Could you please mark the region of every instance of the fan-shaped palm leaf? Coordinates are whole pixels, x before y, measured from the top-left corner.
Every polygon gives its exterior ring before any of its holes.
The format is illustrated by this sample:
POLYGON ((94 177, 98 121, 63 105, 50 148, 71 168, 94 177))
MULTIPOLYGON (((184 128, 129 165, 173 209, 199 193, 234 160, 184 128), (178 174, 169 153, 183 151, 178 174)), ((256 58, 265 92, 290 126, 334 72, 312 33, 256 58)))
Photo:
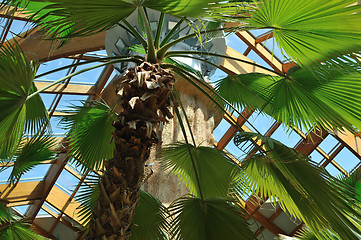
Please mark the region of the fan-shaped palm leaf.
POLYGON ((336 128, 338 129, 347 128, 351 131, 355 131, 355 127, 361 129, 361 106, 358 93, 361 89, 361 73, 357 65, 352 60, 348 59, 347 66, 342 70, 331 64, 324 65, 318 64, 319 71, 315 74, 307 68, 291 71, 284 77, 276 77, 258 73, 244 74, 233 76, 229 76, 221 80, 217 84, 217 89, 220 95, 236 106, 242 109, 247 106, 253 109, 258 109, 270 115, 287 126, 292 125, 309 129, 316 125, 331 129, 336 128))
POLYGON ((347 188, 347 191, 351 192, 353 196, 351 200, 352 200, 356 201, 353 203, 357 204, 361 204, 361 172, 359 171, 357 171, 355 172, 349 176, 342 175, 337 178, 346 184, 347 188))
MULTIPOLYGON (((361 219, 359 211, 353 207, 353 202, 351 201, 353 194, 346 190, 345 184, 331 177, 322 169, 318 167, 308 160, 307 156, 300 154, 293 149, 287 147, 275 140, 268 138, 267 142, 264 142, 264 146, 267 152, 266 156, 258 154, 252 157, 244 162, 244 171, 241 172, 239 182, 247 184, 253 192, 253 190, 263 198, 269 197, 274 201, 276 201, 294 217, 303 221, 319 239, 325 239, 325 235, 331 237, 331 233, 336 234, 342 239, 357 239, 357 234, 360 234, 360 223, 357 219, 361 219), (273 141, 273 147, 270 147, 269 141, 273 141), (343 197, 339 197, 341 193, 343 197)), ((236 136, 235 143, 238 144, 242 141, 242 134, 247 138, 252 137, 258 138, 259 134, 247 133, 241 133, 236 136)))
POLYGON ((112 157, 115 146, 114 141, 112 141, 112 133, 114 129, 111 123, 116 119, 116 113, 106 105, 99 102, 93 102, 92 105, 85 105, 81 107, 74 107, 74 111, 69 111, 70 115, 64 117, 62 121, 64 124, 64 128, 69 131, 70 151, 74 158, 83 166, 92 170, 103 168, 103 161, 112 157))
POLYGON ((46 110, 39 96, 35 96, 29 99, 28 97, 35 89, 33 82, 36 69, 36 66, 32 63, 28 61, 25 55, 17 44, 11 45, 4 45, 0 47, 0 124, 0 144, 5 151, 13 151, 19 143, 23 130, 35 132, 44 122, 48 121, 46 110))
POLYGON ((76 196, 76 200, 82 204, 78 207, 79 209, 79 216, 80 222, 84 223, 84 225, 88 225, 89 221, 93 216, 92 213, 96 206, 99 199, 100 194, 99 185, 98 186, 99 180, 99 176, 95 176, 90 175, 85 178, 86 185, 84 182, 81 186, 78 195, 76 196))
MULTIPOLYGON (((214 3, 214 0, 147 0, 143 1, 131 0, 132 1, 124 0, 117 1, 107 0, 101 0, 95 2, 91 0, 79 0, 75 1, 67 0, 51 0, 47 1, 39 0, 3 0, 2 3, 3 8, 6 4, 15 5, 25 8, 24 12, 29 12, 36 23, 41 25, 51 37, 72 37, 82 35, 86 35, 106 30, 113 26, 130 15, 138 7, 142 6, 176 16, 195 17, 203 15, 211 16, 207 13, 214 10, 216 6, 212 4, 212 8, 208 8, 208 3, 214 3)), ((223 3, 220 8, 227 7, 223 3)), ((232 7, 229 11, 237 9, 232 7)))
POLYGON ((0 203, 0 240, 43 240, 47 239, 43 237, 38 235, 30 229, 31 225, 26 223, 9 208, 0 203))
POLYGON ((3 204, 0 202, 0 223, 7 222, 14 219, 13 218, 13 217, 11 213, 10 208, 8 208, 3 204))
MULTIPOLYGON (((25 128, 29 134, 35 135, 43 127, 44 129, 49 122, 49 118, 48 113, 40 95, 41 94, 36 94, 38 95, 35 95, 31 98, 27 100, 25 104, 27 111, 26 110, 25 123, 25 128)), ((33 84, 29 93, 29 95, 38 91, 34 83, 33 84)))
POLYGON ((173 221, 171 223, 172 229, 171 227, 170 235, 175 239, 200 240, 237 239, 241 240, 254 239, 254 234, 250 230, 245 217, 245 211, 233 204, 223 199, 213 198, 203 200, 199 198, 191 197, 184 197, 177 200, 170 206, 169 210, 174 217, 173 221))
POLYGON ((41 236, 40 236, 31 230, 30 227, 31 225, 20 221, 18 222, 14 222, 10 224, 5 227, 0 229, 0 240, 44 240, 47 239, 41 236))
POLYGON ((185 182, 193 194, 206 198, 215 197, 226 197, 231 183, 235 176, 237 166, 233 163, 224 155, 222 151, 213 148, 201 146, 197 147, 191 144, 181 143, 176 143, 162 150, 163 157, 161 161, 166 169, 170 169, 171 173, 175 174, 181 178, 181 181, 185 182))
POLYGON ((160 201, 156 198, 150 194, 144 191, 141 191, 138 205, 135 211, 134 217, 132 220, 133 224, 130 240, 163 240, 167 239, 166 233, 169 227, 167 221, 168 211, 160 201))
MULTIPOLYGON (((303 229, 296 233, 294 239, 301 240, 317 240, 317 238, 315 234, 308 229, 306 228, 303 229)), ((330 234, 330 236, 324 236, 324 239, 327 240, 341 240, 335 236, 336 235, 330 234)), ((288 239, 282 238, 279 239, 282 240, 286 240, 288 239)))
POLYGON ((294 60, 301 64, 313 63, 339 53, 345 53, 350 51, 359 50, 361 46, 360 38, 361 34, 360 13, 355 13, 360 11, 361 6, 357 5, 349 6, 357 2, 354 0, 306 0, 302 1, 294 0, 279 0, 265 1, 256 2, 257 10, 251 13, 252 17, 247 21, 250 26, 257 28, 268 28, 273 29, 273 35, 277 43, 284 52, 294 60))
POLYGON ((23 139, 24 142, 20 144, 18 151, 15 153, 13 167, 12 171, 9 176, 9 182, 13 183, 21 177, 25 173, 31 170, 33 167, 46 160, 52 160, 56 158, 54 150, 55 140, 52 136, 36 136, 29 139, 23 139))

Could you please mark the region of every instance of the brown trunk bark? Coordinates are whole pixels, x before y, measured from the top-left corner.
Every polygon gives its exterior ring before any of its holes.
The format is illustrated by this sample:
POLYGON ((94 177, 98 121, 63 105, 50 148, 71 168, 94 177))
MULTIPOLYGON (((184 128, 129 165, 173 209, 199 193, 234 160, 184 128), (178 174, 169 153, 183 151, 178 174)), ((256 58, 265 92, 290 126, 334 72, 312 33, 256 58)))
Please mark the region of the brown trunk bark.
POLYGON ((142 65, 132 69, 129 69, 123 77, 117 93, 119 96, 119 104, 121 108, 117 122, 113 124, 115 128, 113 135, 116 147, 113 158, 106 162, 105 171, 99 184, 99 188, 101 192, 97 206, 93 213, 93 218, 90 223, 89 233, 85 239, 115 239, 124 240, 129 238, 132 226, 131 222, 137 205, 141 183, 144 178, 144 165, 150 154, 150 148, 153 144, 158 142, 154 129, 160 122, 164 122, 173 117, 169 110, 170 102, 169 96, 175 80, 174 76, 170 72, 159 67, 159 65, 154 65, 147 63, 143 63, 142 65))

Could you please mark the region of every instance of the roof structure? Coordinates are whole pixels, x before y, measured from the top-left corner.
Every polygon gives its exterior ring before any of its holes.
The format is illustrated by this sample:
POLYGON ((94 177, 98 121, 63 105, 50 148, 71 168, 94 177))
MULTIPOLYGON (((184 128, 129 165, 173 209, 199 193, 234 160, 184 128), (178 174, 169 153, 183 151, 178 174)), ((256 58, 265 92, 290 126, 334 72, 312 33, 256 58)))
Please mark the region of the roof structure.
MULTIPOLYGON (((71 162, 66 153, 60 153, 56 161, 44 161, 40 166, 23 176, 21 181, 14 186, 10 188, 6 182, 8 172, 2 172, 0 176, 0 198, 8 200, 11 206, 32 219, 34 228, 41 234, 52 239, 80 239, 82 235, 82 222, 80 222, 77 208, 79 204, 75 199, 81 185, 85 182, 85 177, 71 162)), ((302 153, 310 156, 318 165, 326 168, 332 175, 349 174, 360 169, 361 161, 361 138, 349 132, 341 133, 324 129, 317 129, 308 134, 306 130, 295 129, 286 131, 280 122, 276 122, 255 112, 244 110, 241 116, 225 117, 214 132, 217 141, 213 145, 218 149, 224 149, 236 156, 248 153, 248 145, 238 148, 233 144, 232 139, 238 131, 250 131, 255 130, 246 122, 247 118, 259 131, 280 141, 302 153), (235 126, 235 120, 242 128, 235 126)), ((0 13, 2 30, 0 37, 2 43, 17 40, 25 52, 31 52, 28 57, 43 62, 38 72, 44 72, 56 67, 84 61, 100 59, 104 54, 105 31, 92 36, 75 39, 60 49, 53 46, 51 42, 44 41, 37 39, 39 31, 32 31, 27 34, 25 23, 29 20, 25 14, 15 13, 13 19, 4 13, 0 13)), ((64 109, 75 101, 97 98, 107 84, 115 75, 113 67, 109 66, 72 78, 45 91, 42 95, 48 109, 54 131, 58 136, 59 143, 65 136, 61 129, 56 127, 59 121, 59 117, 64 115, 64 109)), ((251 196, 243 201, 248 213, 253 216, 252 224, 255 234, 259 238, 272 239, 275 235, 282 234, 293 236, 304 224, 296 220, 292 222, 279 206, 274 206, 267 201, 256 196, 251 196)), ((272 32, 261 33, 244 31, 228 36, 227 55, 244 59, 260 60, 276 71, 285 73, 294 63, 282 60, 282 55, 276 56, 266 47, 272 45, 272 32)), ((230 60, 226 60, 220 67, 229 74, 252 72, 261 70, 230 60)), ((36 79, 36 86, 39 88, 61 77, 80 69, 80 67, 73 67, 66 71, 51 75, 46 79, 36 79)))

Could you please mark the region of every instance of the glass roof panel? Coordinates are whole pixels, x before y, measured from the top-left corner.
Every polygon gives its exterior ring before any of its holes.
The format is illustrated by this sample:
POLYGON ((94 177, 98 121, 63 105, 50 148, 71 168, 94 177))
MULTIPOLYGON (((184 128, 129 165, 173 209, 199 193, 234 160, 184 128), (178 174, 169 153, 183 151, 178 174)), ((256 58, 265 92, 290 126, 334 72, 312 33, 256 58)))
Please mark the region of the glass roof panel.
POLYGON ((9 32, 6 38, 6 40, 8 40, 16 36, 33 28, 32 24, 30 24, 24 21, 18 20, 13 20, 13 21, 9 30, 9 32))
POLYGON ((358 164, 359 164, 360 160, 348 149, 345 147, 339 152, 335 158, 335 161, 344 169, 349 172, 358 164))

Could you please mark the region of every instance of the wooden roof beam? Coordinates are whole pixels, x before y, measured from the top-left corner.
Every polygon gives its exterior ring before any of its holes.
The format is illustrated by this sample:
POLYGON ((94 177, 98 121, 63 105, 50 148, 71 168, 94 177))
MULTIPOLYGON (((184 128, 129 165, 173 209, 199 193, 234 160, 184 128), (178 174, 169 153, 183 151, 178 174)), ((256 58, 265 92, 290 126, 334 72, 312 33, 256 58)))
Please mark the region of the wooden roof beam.
POLYGON ((30 206, 25 214, 27 219, 30 221, 34 220, 37 214, 41 208, 45 200, 48 196, 55 183, 63 169, 70 157, 65 153, 60 153, 54 164, 52 164, 44 178, 44 186, 41 193, 41 198, 35 201, 34 200, 34 204, 30 206))
POLYGON ((256 44, 261 43, 269 39, 273 38, 273 30, 269 31, 259 36, 255 39, 255 42, 256 44))
MULTIPOLYGON (((43 92, 43 93, 56 94, 60 93, 64 94, 79 95, 95 95, 95 87, 91 85, 85 85, 69 84, 65 86, 64 84, 58 84, 56 85, 51 87, 44 91, 43 92)), ((35 82, 37 89, 41 89, 51 84, 52 83, 39 82, 35 82)))
POLYGON ((261 44, 257 44, 255 38, 252 34, 247 31, 243 31, 241 32, 237 32, 236 35, 244 42, 256 53, 270 66, 277 72, 282 73, 282 63, 271 52, 261 44))
POLYGON ((23 50, 27 55, 30 60, 37 60, 41 62, 44 62, 60 58, 64 58, 73 55, 80 54, 93 51, 101 50, 105 49, 105 31, 100 33, 95 34, 90 36, 80 37, 71 39, 70 42, 59 48, 58 47, 57 43, 51 40, 44 40, 44 32, 37 27, 27 31, 12 39, 8 40, 5 44, 13 44, 14 41, 18 42, 23 50))
POLYGON ((13 203, 20 203, 25 204, 35 200, 37 200, 41 198, 41 194, 43 189, 44 183, 43 181, 30 181, 28 182, 20 182, 15 185, 9 185, 8 183, 2 184, 0 184, 0 199, 8 202, 13 205, 11 206, 18 205, 13 203))
POLYGON ((68 201, 69 197, 70 196, 56 186, 55 187, 54 185, 46 199, 47 202, 49 203, 58 210, 74 220, 75 221, 81 224, 81 222, 79 222, 79 211, 78 207, 80 206, 80 203, 72 199, 69 203, 68 201), (65 210, 64 206, 66 206, 65 210))
POLYGON ((6 18, 10 18, 18 20, 27 21, 29 21, 31 14, 26 13, 23 11, 17 10, 13 7, 12 6, 10 7, 4 8, 0 10, 0 17, 6 18))

